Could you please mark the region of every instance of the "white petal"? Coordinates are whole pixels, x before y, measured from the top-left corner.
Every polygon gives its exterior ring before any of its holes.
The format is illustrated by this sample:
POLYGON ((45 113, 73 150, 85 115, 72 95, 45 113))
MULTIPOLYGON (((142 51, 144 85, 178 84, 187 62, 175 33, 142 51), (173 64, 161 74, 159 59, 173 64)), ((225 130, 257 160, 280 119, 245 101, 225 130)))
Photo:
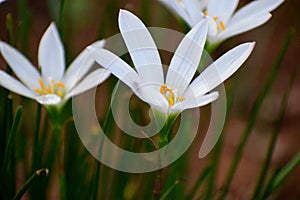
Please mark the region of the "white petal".
POLYGON ((35 99, 35 96, 33 92, 32 92, 21 83, 20 82, 9 75, 2 71, 0 71, 0 85, 9 90, 13 92, 29 98, 34 99, 35 99))
POLYGON ((30 88, 36 88, 40 87, 39 84, 38 79, 39 81, 40 76, 38 72, 34 66, 17 50, 9 45, 5 43, 0 41, 0 46, 1 52, 4 58, 19 79, 30 88))
POLYGON ((221 41, 233 36, 236 35, 240 34, 255 28, 263 24, 271 18, 271 14, 269 13, 263 13, 259 15, 252 15, 252 16, 245 19, 243 19, 235 23, 230 23, 230 25, 224 31, 220 32, 218 36, 218 40, 221 41))
MULTIPOLYGON (((76 83, 80 81, 84 75, 88 72, 95 62, 93 57, 92 57, 87 49, 84 49, 75 59, 71 64, 66 71, 64 75, 63 81, 65 85, 65 87, 69 89, 73 88, 76 84, 76 83)), ((97 48, 103 48, 105 44, 105 41, 103 40, 90 44, 97 48)))
POLYGON ((187 99, 179 103, 174 105, 171 109, 172 112, 182 112, 182 111, 187 109, 200 107, 208 104, 216 100, 219 96, 218 92, 213 92, 206 95, 201 95, 197 97, 193 98, 187 99))
POLYGON ((238 4, 239 0, 210 0, 208 3, 208 12, 209 16, 213 17, 217 17, 225 23, 226 26, 227 22, 231 17, 238 4))
POLYGON ((100 68, 87 75, 83 80, 70 91, 68 91, 66 97, 65 95, 65 99, 68 99, 73 96, 77 95, 90 89, 98 85, 103 82, 109 77, 110 73, 106 70, 102 68, 100 68))
POLYGON ((181 96, 187 87, 194 75, 200 61, 200 60, 206 39, 207 32, 208 28, 208 24, 206 20, 191 29, 191 30, 183 39, 179 45, 171 61, 168 71, 166 79, 166 83, 168 87, 176 89, 179 96, 181 96))
POLYGON ((270 12, 277 8, 280 4, 284 2, 284 0, 259 0, 251 2, 237 11, 233 16, 231 20, 231 23, 235 23, 242 19, 247 18, 254 15, 259 15, 261 14, 270 12))
POLYGON ((167 113, 169 104, 168 103, 164 96, 159 92, 159 86, 151 85, 143 83, 137 83, 137 85, 136 90, 133 91, 140 99, 147 103, 152 107, 165 113, 167 113))
POLYGON ((40 96, 35 99, 41 104, 46 105, 56 105, 60 103, 61 103, 62 99, 58 95, 54 94, 49 94, 41 96, 40 96))
POLYGON ((255 43, 251 42, 252 43, 245 43, 238 46, 230 50, 204 70, 190 85, 187 91, 184 96, 184 98, 188 99, 194 96, 197 96, 205 94, 210 91, 231 76, 245 61, 253 50, 255 43))
POLYGON ((65 58, 63 45, 60 38, 59 34, 55 25, 55 23, 51 23, 47 30, 45 32, 41 39, 39 46, 38 54, 38 58, 39 64, 42 70, 42 76, 44 80, 48 80, 50 77, 56 81, 61 81, 64 73, 65 67, 65 58))
POLYGON ((138 83, 142 82, 138 74, 125 62, 117 56, 109 51, 105 49, 100 48, 96 48, 92 46, 88 46, 90 47, 87 47, 89 51, 97 63, 109 71, 131 88, 134 92, 135 91, 137 87, 137 83, 138 83))
POLYGON ((132 90, 140 99, 149 104, 159 108, 163 107, 167 107, 167 103, 163 96, 159 92, 160 83, 144 83, 138 74, 126 63, 114 54, 105 49, 98 48, 98 50, 91 45, 88 49, 98 64, 104 67, 132 89, 132 90), (157 88, 156 90, 153 88, 157 88))
POLYGON ((192 27, 196 24, 195 23, 189 15, 184 6, 183 2, 175 0, 157 0, 166 6, 168 8, 174 13, 178 15, 191 27, 192 27))
POLYGON ((7 0, 0 0, 0 4, 6 1, 7 0))
POLYGON ((138 73, 144 82, 152 82, 159 83, 163 84, 164 80, 161 61, 157 48, 149 32, 145 26, 140 19, 131 13, 125 10, 120 10, 119 17, 119 27, 123 38, 133 61, 135 67, 138 73))
POLYGON ((203 19, 203 16, 201 14, 203 10, 202 9, 201 2, 198 0, 183 0, 183 1, 185 8, 187 11, 190 17, 196 25, 201 19, 203 19))

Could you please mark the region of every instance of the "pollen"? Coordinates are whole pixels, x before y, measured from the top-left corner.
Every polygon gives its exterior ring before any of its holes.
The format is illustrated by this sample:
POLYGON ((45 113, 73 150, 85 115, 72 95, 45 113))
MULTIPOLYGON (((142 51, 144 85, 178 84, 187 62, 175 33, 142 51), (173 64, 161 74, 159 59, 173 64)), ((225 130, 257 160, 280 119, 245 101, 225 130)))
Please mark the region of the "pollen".
POLYGON ((34 88, 33 90, 34 92, 39 94, 40 95, 55 94, 61 97, 63 97, 65 94, 65 87, 64 83, 60 82, 56 82, 52 79, 50 77, 49 81, 49 85, 48 83, 46 87, 46 85, 43 79, 39 78, 38 83, 39 81, 40 88, 34 88))
POLYGON ((41 89, 41 90, 45 90, 45 87, 43 79, 39 78, 38 82, 39 82, 41 89))
POLYGON ((219 22, 221 29, 221 30, 225 30, 226 28, 225 23, 224 25, 223 21, 221 21, 219 22))
MULTIPOLYGON (((226 29, 226 27, 223 21, 219 19, 219 17, 218 16, 214 16, 213 18, 212 16, 213 20, 217 23, 217 29, 218 31, 222 31, 226 29)), ((204 16, 209 16, 209 14, 207 10, 206 10, 203 12, 204 16)))
POLYGON ((169 104, 169 108, 173 106, 175 103, 179 102, 184 101, 184 98, 182 97, 177 96, 177 95, 174 90, 175 89, 168 88, 166 84, 163 84, 160 88, 160 92, 165 98, 168 102, 169 104))
POLYGON ((60 82, 59 82, 55 83, 55 85, 56 87, 65 88, 65 87, 64 83, 60 82))

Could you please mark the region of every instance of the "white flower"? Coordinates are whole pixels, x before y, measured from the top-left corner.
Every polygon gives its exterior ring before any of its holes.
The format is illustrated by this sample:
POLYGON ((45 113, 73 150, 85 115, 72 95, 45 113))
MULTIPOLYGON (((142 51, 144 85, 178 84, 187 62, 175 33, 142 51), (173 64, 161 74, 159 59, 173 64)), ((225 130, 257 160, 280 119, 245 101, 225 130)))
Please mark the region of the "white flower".
POLYGON ((179 45, 171 61, 165 81, 163 72, 161 60, 156 46, 149 32, 142 22, 134 15, 127 11, 121 10, 119 17, 119 27, 123 38, 128 49, 135 67, 136 71, 116 55, 107 50, 92 46, 88 47, 96 61, 130 87, 140 99, 148 103, 155 108, 167 114, 178 113, 186 109, 202 106, 207 104, 218 98, 218 92, 208 93, 213 89, 229 77, 238 69, 251 53, 255 43, 245 43, 231 50, 217 60, 202 72, 196 79, 192 80, 200 60, 206 39, 208 27, 207 21, 198 24, 185 36, 179 45))
MULTIPOLYGON (((39 73, 35 67, 16 49, 5 43, 0 41, 0 49, 3 57, 20 80, 20 82, 0 69, 0 85, 15 93, 35 100, 44 105, 60 105, 71 97, 92 88, 106 79, 110 74, 107 70, 100 68, 86 75, 94 63, 94 59, 90 55, 87 50, 82 51, 79 56, 75 59, 65 72, 65 59, 63 46, 56 27, 54 23, 51 23, 41 39, 38 51, 38 57, 39 67, 41 67, 41 73, 39 73)), ((92 44, 100 48, 104 46, 105 41, 99 41, 92 44)))
POLYGON ((218 43, 232 36, 237 35, 255 28, 263 24, 270 19, 271 15, 270 12, 277 8, 285 0, 259 0, 253 1, 238 10, 234 12, 238 6, 239 0, 208 0, 208 2, 202 3, 197 0, 158 0, 180 16, 187 22, 190 27, 194 27, 197 23, 206 18, 209 18, 211 23, 209 32, 208 41, 211 43, 218 43))
POLYGON ((6 1, 7 0, 0 0, 0 4, 6 1))

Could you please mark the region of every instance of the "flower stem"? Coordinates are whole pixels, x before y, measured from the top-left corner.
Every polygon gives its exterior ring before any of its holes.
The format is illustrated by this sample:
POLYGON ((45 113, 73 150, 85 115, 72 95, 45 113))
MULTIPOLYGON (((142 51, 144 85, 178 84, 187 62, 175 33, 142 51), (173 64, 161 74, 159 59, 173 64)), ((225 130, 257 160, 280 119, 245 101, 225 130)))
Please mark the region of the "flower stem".
POLYGON ((40 150, 39 145, 40 147, 39 140, 39 132, 40 128, 41 108, 41 104, 37 104, 36 116, 35 125, 34 133, 33 144, 33 149, 32 156, 33 154, 32 163, 32 172, 35 171, 38 166, 39 164, 40 166, 40 157, 41 153, 38 151, 40 150))
MULTIPOLYGON (((158 146, 159 148, 163 148, 165 146, 169 143, 169 135, 171 131, 171 129, 176 120, 178 116, 178 114, 174 114, 176 115, 169 115, 164 126, 160 132, 159 134, 158 141, 158 146)), ((159 156, 158 165, 159 165, 159 169, 156 176, 153 192, 153 195, 154 199, 160 199, 161 193, 162 195, 163 185, 163 172, 162 163, 164 159, 164 152, 162 151, 159 156)))
POLYGON ((53 131, 57 146, 56 145, 55 153, 58 157, 58 163, 59 183, 60 199, 63 200, 67 199, 66 190, 66 180, 64 166, 64 133, 62 133, 62 126, 56 126, 53 131))
POLYGON ((34 181, 40 176, 47 176, 49 174, 49 170, 47 169, 39 169, 41 170, 37 170, 25 183, 22 187, 13 198, 13 200, 17 200, 21 199, 24 194, 34 181))

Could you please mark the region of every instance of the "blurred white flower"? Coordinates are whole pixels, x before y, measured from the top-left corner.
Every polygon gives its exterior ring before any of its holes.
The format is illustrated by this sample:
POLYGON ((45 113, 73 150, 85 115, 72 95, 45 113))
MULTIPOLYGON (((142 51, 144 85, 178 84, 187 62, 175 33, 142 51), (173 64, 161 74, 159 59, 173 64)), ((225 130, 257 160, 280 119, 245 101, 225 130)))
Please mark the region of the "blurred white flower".
POLYGON ((7 0, 0 0, 0 4, 6 1, 7 0))
POLYGON ((251 2, 243 7, 239 9, 235 12, 239 2, 239 0, 208 0, 203 2, 198 0, 157 0, 161 2, 174 12, 181 16, 188 24, 190 27, 194 27, 196 24, 205 19, 208 18, 210 22, 210 26, 209 30, 208 41, 213 44, 217 44, 230 37, 237 35, 255 28, 263 24, 269 20, 271 16, 270 12, 277 8, 285 0, 256 0, 251 2))
POLYGON ((192 80, 200 60, 206 39, 208 27, 208 22, 205 20, 194 27, 191 30, 183 39, 176 50, 170 64, 165 81, 163 72, 161 60, 156 46, 150 34, 144 24, 133 14, 125 10, 121 10, 119 16, 119 27, 122 35, 135 67, 136 71, 116 55, 107 50, 93 46, 88 47, 96 62, 108 70, 131 88, 136 95, 156 109, 168 114, 174 113, 178 113, 186 109, 193 108, 205 105, 217 99, 218 97, 218 92, 209 92, 233 74, 244 62, 253 50, 254 42, 242 44, 228 52, 205 69, 196 79, 192 80))
MULTIPOLYGON (((39 67, 41 67, 41 73, 39 73, 35 67, 17 50, 8 44, 0 41, 0 49, 3 57, 20 80, 20 82, 0 69, 0 85, 15 93, 35 100, 44 105, 60 105, 71 97, 94 87, 105 80, 110 74, 107 70, 100 68, 90 73, 88 73, 94 63, 94 59, 90 55, 87 50, 82 51, 79 56, 75 59, 65 72, 65 60, 64 49, 56 27, 52 22, 42 37, 39 45, 38 56, 39 67)), ((103 48, 105 41, 99 41, 92 44, 99 48, 103 48)))

